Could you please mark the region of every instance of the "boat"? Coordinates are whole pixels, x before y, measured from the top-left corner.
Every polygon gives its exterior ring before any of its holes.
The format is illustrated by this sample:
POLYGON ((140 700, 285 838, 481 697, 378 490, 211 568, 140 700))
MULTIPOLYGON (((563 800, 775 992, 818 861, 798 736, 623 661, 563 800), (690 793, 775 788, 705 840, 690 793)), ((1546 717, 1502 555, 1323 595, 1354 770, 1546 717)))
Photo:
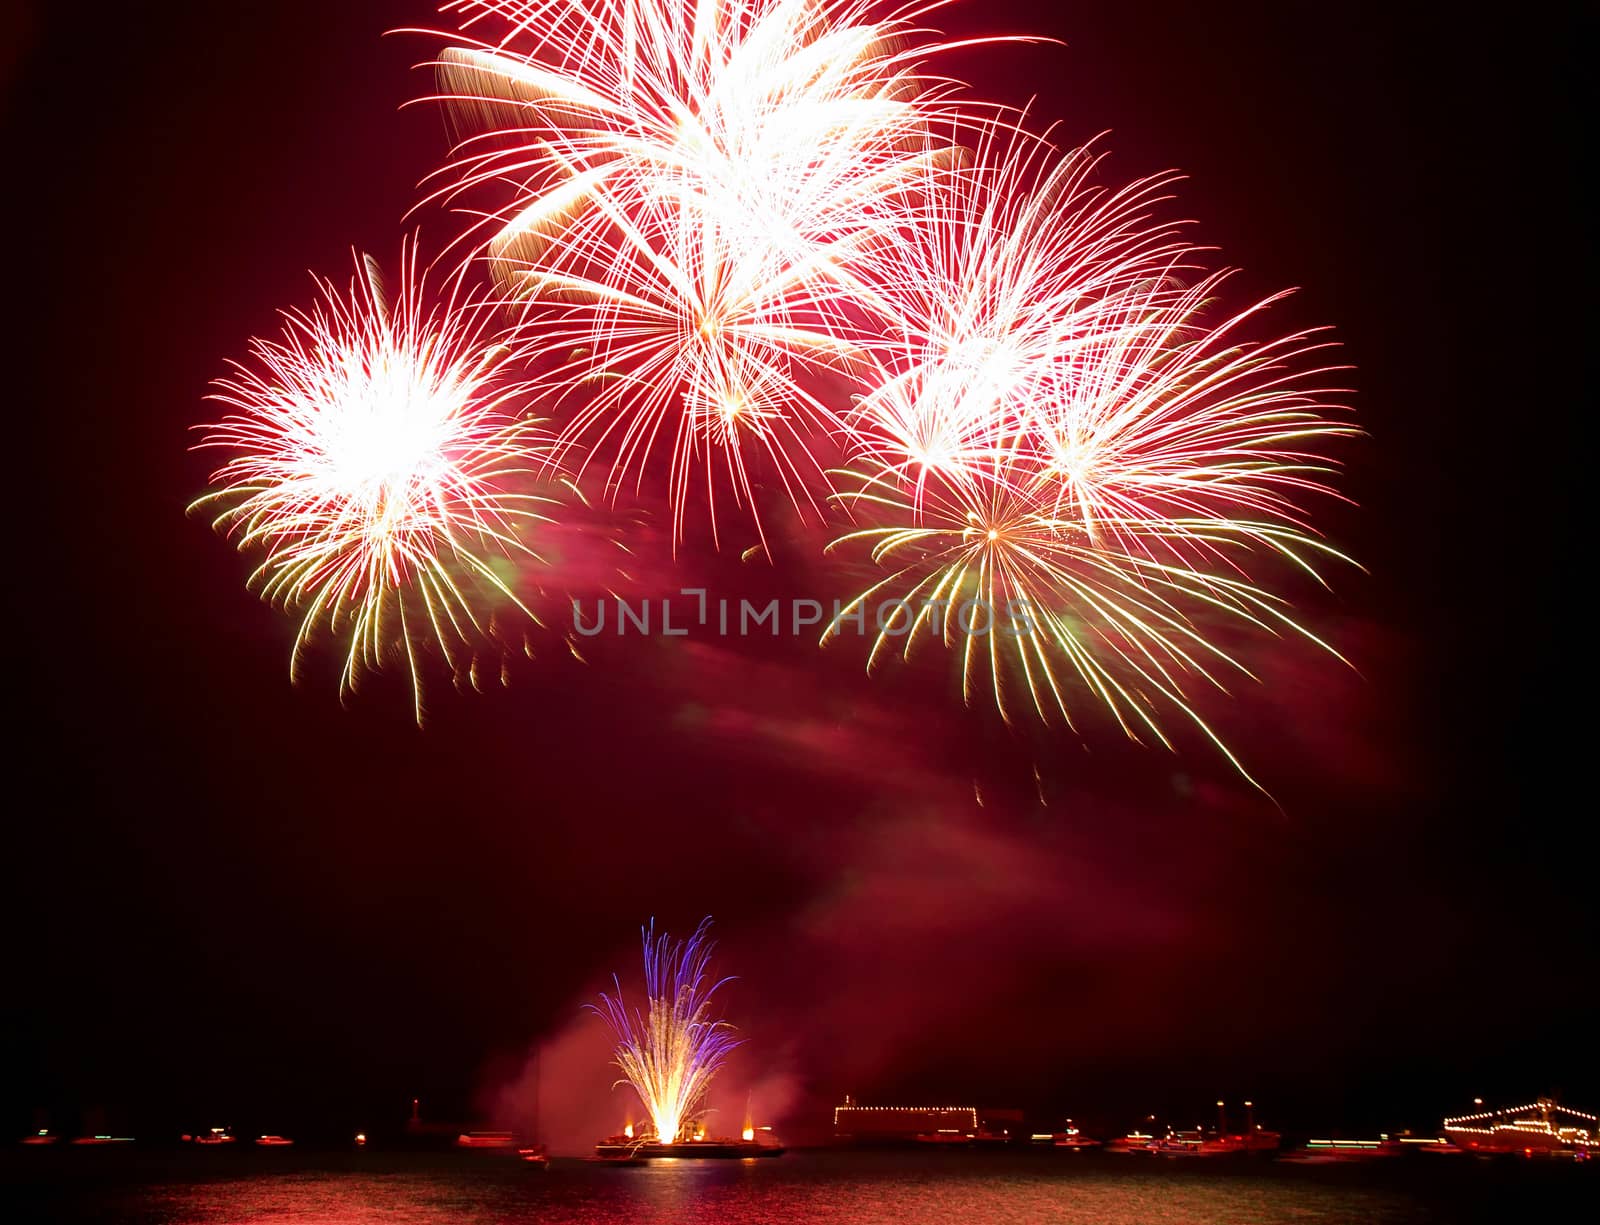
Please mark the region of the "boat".
POLYGON ((1067 1119, 1062 1130, 1051 1134, 1050 1139, 1051 1147, 1056 1150, 1078 1152, 1101 1147, 1102 1142, 1098 1139, 1086 1136, 1076 1127, 1071 1119, 1067 1119))
POLYGON ((1107 1152, 1127 1154, 1131 1153, 1146 1154, 1151 1152, 1156 1139, 1153 1133, 1148 1133, 1137 1129, 1109 1141, 1105 1146, 1107 1152))
POLYGON ((519 1141, 512 1131, 471 1131, 459 1134, 455 1142, 455 1147, 462 1149, 506 1151, 519 1148, 519 1141))
POLYGON ((634 1139, 624 1134, 610 1137, 595 1144, 595 1156, 602 1159, 635 1158, 643 1160, 668 1158, 687 1159, 736 1159, 781 1157, 785 1150, 782 1146, 755 1140, 734 1139, 730 1137, 695 1139, 664 1144, 652 1139, 634 1139))
POLYGON ((1017 1142, 1008 1129, 997 1130, 988 1128, 981 1128, 971 1138, 971 1142, 975 1147, 984 1148, 992 1148, 1011 1145, 1017 1142))
POLYGON ((1151 1151, 1160 1156, 1185 1158, 1263 1155, 1276 1153, 1281 1145, 1281 1134, 1261 1128, 1253 1119, 1253 1102, 1246 1101, 1247 1125, 1243 1131, 1229 1131, 1224 1102, 1218 1101, 1218 1125, 1215 1131, 1198 1128, 1179 1131, 1170 1129, 1163 1138, 1152 1143, 1151 1151))
POLYGON ((1265 1155, 1276 1153, 1281 1144, 1281 1136, 1277 1133, 1257 1130, 1253 1132, 1224 1134, 1201 1129, 1189 1129, 1181 1131, 1171 1131, 1150 1146, 1150 1151, 1159 1156, 1172 1157, 1210 1157, 1265 1155))
POLYGON ((1214 1157, 1234 1154, 1233 1150, 1222 1143, 1222 1138, 1203 1129, 1185 1129, 1181 1130, 1170 1130, 1162 1137, 1151 1144, 1150 1151, 1159 1157, 1214 1157))
POLYGON ((1482 1154, 1564 1158, 1583 1161, 1600 1152, 1600 1117, 1560 1105, 1549 1098, 1541 1097, 1532 1103, 1505 1109, 1488 1110, 1444 1120, 1444 1133, 1449 1142, 1462 1150, 1482 1154))
POLYGON ((257 1146, 268 1147, 288 1147, 294 1144, 294 1140, 278 1135, 260 1135, 254 1142, 257 1146))
POLYGON ((20 1143, 24 1145, 36 1146, 53 1145, 59 1142, 60 1136, 47 1129, 40 1129, 35 1133, 23 1138, 20 1143))
POLYGON ((226 1145, 236 1143, 236 1139, 230 1128, 212 1128, 208 1132, 196 1134, 192 1137, 185 1137, 185 1139, 192 1139, 193 1144, 208 1146, 226 1145))
POLYGON ((1419 1137, 1403 1134, 1396 1138, 1402 1152, 1418 1152, 1426 1154, 1461 1154, 1466 1151, 1444 1137, 1419 1137))
POLYGON ((1085 1151, 1102 1147, 1102 1142, 1097 1139, 1079 1134, 1075 1131, 1065 1134, 1057 1134, 1052 1137, 1051 1147, 1056 1150, 1071 1151, 1085 1151))
POLYGON ((1337 1164, 1368 1161, 1396 1157, 1406 1151, 1401 1141, 1384 1136, 1379 1139, 1309 1139, 1304 1147, 1283 1155, 1279 1160, 1299 1164, 1337 1164))
POLYGON ((547 1169, 549 1165, 549 1157, 545 1145, 539 1144, 518 1149, 519 1160, 527 1164, 547 1169))
POLYGON ((940 1129, 936 1131, 918 1134, 913 1137, 915 1143, 919 1145, 944 1148, 969 1146, 976 1138, 974 1134, 961 1131, 957 1129, 940 1129))
POLYGON ((115 1136, 104 1134, 75 1137, 70 1143, 75 1146, 101 1146, 127 1144, 133 1143, 133 1137, 115 1136))

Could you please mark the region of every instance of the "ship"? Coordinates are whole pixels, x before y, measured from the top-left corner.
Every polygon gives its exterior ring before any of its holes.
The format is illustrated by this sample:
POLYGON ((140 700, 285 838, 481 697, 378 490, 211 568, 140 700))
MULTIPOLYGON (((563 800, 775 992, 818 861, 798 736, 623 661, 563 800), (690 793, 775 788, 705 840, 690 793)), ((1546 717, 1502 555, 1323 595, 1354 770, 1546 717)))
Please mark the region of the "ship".
POLYGON ((976 1135, 981 1126, 978 1109, 974 1106, 863 1106, 848 1095, 833 1113, 833 1134, 836 1143, 859 1146, 903 1145, 921 1141, 924 1136, 956 1135, 964 1140, 976 1135))
POLYGON ((1541 1097, 1532 1103, 1506 1109, 1488 1110, 1444 1120, 1444 1133, 1448 1140, 1460 1149, 1474 1153, 1515 1155, 1526 1157, 1558 1157, 1585 1161, 1600 1148, 1600 1120, 1595 1115, 1559 1105, 1550 1098, 1541 1097))
POLYGON ((1024 1125, 1024 1113, 1020 1109, 964 1105, 926 1106, 866 1106, 846 1095, 844 1103, 833 1110, 834 1142, 857 1147, 911 1145, 957 1148, 977 1147, 990 1148, 1028 1142, 1029 1135, 1024 1125))

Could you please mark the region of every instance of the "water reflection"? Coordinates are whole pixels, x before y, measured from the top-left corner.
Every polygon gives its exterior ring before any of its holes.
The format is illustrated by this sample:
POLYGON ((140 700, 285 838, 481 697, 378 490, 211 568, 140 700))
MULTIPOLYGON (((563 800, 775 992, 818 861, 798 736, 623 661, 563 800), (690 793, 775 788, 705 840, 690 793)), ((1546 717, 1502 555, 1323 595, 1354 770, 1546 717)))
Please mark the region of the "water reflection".
POLYGON ((144 1225, 306 1225, 517 1225, 731 1225, 752 1222, 833 1222, 839 1225, 913 1225, 925 1221, 1022 1225, 1262 1225, 1269 1223, 1411 1225, 1494 1219, 1527 1219, 1577 1193, 1594 1199, 1600 1183, 1587 1169, 1504 1167, 1468 1160, 1373 1169, 1283 1166, 1266 1163, 1198 1168, 1109 1156, 803 1152, 768 1161, 663 1161, 639 1168, 605 1168, 581 1161, 555 1161, 546 1172, 516 1162, 368 1152, 340 1155, 299 1154, 269 1163, 235 1155, 122 1153, 97 1162, 78 1154, 38 1154, 39 1161, 6 1157, 0 1173, 10 1185, 11 1221, 144 1225))

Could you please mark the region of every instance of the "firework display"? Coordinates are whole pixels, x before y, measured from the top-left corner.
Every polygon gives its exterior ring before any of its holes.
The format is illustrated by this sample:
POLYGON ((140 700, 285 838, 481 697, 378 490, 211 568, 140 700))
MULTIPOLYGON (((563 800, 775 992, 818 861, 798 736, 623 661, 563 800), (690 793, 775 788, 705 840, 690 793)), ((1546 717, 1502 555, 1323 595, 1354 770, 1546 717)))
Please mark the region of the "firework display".
POLYGON ((626 1007, 619 980, 614 979, 616 995, 602 994, 595 1008, 616 1035, 614 1063, 637 1095, 651 1122, 654 1141, 667 1146, 690 1136, 703 1111, 710 1083, 733 1049, 741 1044, 732 1027, 713 1012, 713 997, 729 979, 713 980, 708 969, 715 945, 709 936, 710 920, 708 916, 687 940, 673 941, 667 933, 655 934, 654 923, 642 930, 646 1004, 643 1011, 626 1007))
POLYGON ((847 614, 875 603, 877 629, 868 668, 891 648, 908 655, 920 639, 937 638, 959 650, 969 701, 982 671, 1003 715, 1015 710, 1008 682, 1040 716, 1073 720, 1067 673, 1131 735, 1170 744, 1161 723, 1164 710, 1178 710, 1228 753, 1186 695, 1186 685, 1249 672, 1207 632, 1218 623, 1303 634, 1277 597, 1251 580, 1252 562, 1278 560, 1314 574, 1313 562, 1340 555, 1315 536, 1297 508, 1302 495, 1331 492, 1318 442, 1354 432, 1326 407, 1335 395, 1317 337, 1302 332, 1264 343, 1246 339, 1247 324, 1276 299, 1218 319, 1221 273, 1191 278, 1200 253, 1148 217, 1165 177, 1110 193, 1093 184, 1086 150, 1052 163, 1031 142, 992 142, 929 182, 930 217, 893 250, 900 330, 882 349, 877 380, 858 401, 859 460, 841 497, 861 525, 832 543, 834 552, 861 543, 890 573, 856 596, 847 614))
POLYGON ((1176 713, 1230 755, 1202 713, 1197 693, 1250 675, 1247 634, 1320 639, 1297 622, 1283 592, 1343 556, 1316 532, 1311 503, 1333 494, 1330 443, 1354 434, 1325 336, 1306 330, 1274 335, 1267 319, 1283 295, 1229 307, 1232 282, 1164 211, 1177 179, 1170 173, 1108 188, 1097 150, 1059 148, 1024 115, 978 101, 927 66, 956 46, 921 25, 941 3, 895 7, 867 0, 449 0, 454 25, 430 63, 456 142, 423 197, 465 219, 446 252, 459 260, 449 301, 429 314, 408 279, 392 312, 371 277, 308 315, 292 314, 283 342, 255 342, 256 373, 241 367, 217 397, 239 410, 206 437, 235 454, 217 475, 218 524, 243 548, 262 548, 261 590, 303 616, 296 652, 319 625, 350 634, 345 683, 398 647, 414 673, 420 638, 451 653, 491 628, 485 607, 519 605, 515 583, 496 561, 523 555, 540 505, 511 478, 516 472, 595 471, 606 505, 664 497, 674 550, 701 520, 718 543, 730 510, 766 544, 763 515, 775 502, 826 528, 816 541, 857 593, 840 601, 848 613, 878 615, 867 666, 935 641, 955 653, 968 701, 987 693, 1008 721, 1021 712, 1074 726, 1084 707, 1100 707, 1131 737, 1172 745, 1165 723, 1176 713), (518 414, 519 396, 548 405, 551 437, 518 414))
POLYGON ((905 217, 884 204, 940 152, 931 121, 950 112, 947 88, 915 67, 933 48, 901 38, 910 15, 878 17, 861 0, 740 0, 692 6, 673 0, 558 0, 533 6, 508 0, 468 0, 455 6, 504 33, 501 42, 446 49, 437 65, 443 96, 465 137, 439 191, 445 199, 483 199, 490 219, 485 252, 497 277, 551 346, 573 356, 550 376, 555 390, 575 403, 561 434, 566 446, 586 443, 610 456, 609 487, 638 482, 658 447, 667 452, 675 534, 681 535, 689 488, 700 484, 716 532, 718 489, 760 521, 752 468, 776 480, 795 504, 807 507, 822 470, 812 452, 815 439, 839 427, 838 407, 819 393, 817 374, 859 361, 862 309, 876 293, 867 257, 905 217))
POLYGON ((320 280, 320 301, 308 311, 286 311, 280 339, 252 341, 250 363, 237 363, 211 398, 235 410, 206 430, 201 446, 229 453, 197 507, 214 511, 216 524, 243 552, 264 555, 250 582, 263 596, 300 616, 290 672, 315 633, 325 629, 346 643, 341 686, 354 689, 363 671, 396 654, 409 668, 418 720, 422 720, 422 680, 417 653, 431 642, 454 670, 472 667, 474 645, 496 637, 496 605, 527 614, 501 563, 511 556, 535 558, 526 533, 548 499, 521 489, 533 469, 546 465, 547 440, 536 421, 522 415, 528 388, 509 373, 511 350, 497 338, 493 314, 454 283, 441 304, 431 307, 414 244, 403 253, 397 289, 389 293, 373 260, 360 257, 348 293, 320 280))
POLYGON ((1159 176, 1115 193, 1098 189, 1091 178, 1098 159, 1082 149, 1060 157, 1049 144, 1015 129, 990 129, 971 147, 921 167, 908 193, 909 223, 874 253, 873 274, 887 323, 868 347, 870 363, 849 425, 861 456, 919 492, 930 475, 964 481, 1044 403, 1076 392, 1084 351, 1100 338, 1121 332, 1137 308, 1129 299, 1176 270, 1189 252, 1170 225, 1154 224, 1149 215, 1172 176, 1159 176))

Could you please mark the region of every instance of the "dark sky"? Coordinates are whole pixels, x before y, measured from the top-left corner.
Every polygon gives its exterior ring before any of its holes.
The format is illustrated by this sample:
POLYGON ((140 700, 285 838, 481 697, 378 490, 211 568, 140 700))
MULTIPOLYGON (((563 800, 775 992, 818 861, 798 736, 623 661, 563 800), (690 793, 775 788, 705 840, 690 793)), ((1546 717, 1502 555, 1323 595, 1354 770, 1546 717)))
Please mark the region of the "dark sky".
MULTIPOLYGON (((940 660, 867 680, 860 651, 793 642, 612 642, 581 665, 557 650, 515 670, 510 689, 459 698, 434 674, 427 731, 416 731, 402 687, 381 679, 341 708, 326 658, 296 687, 286 678, 290 623, 243 590, 247 564, 183 508, 205 486, 208 460, 187 450, 209 378, 309 290, 307 268, 343 276, 353 244, 393 261, 417 182, 445 152, 439 115, 399 104, 426 92, 427 40, 379 36, 386 27, 436 24, 426 4, 242 0, 227 6, 12 5, 0 23, 11 236, 12 501, 13 719, 0 996, 0 1121, 11 1130, 105 1118, 149 1133, 221 1120, 302 1133, 397 1119, 415 1093, 442 1115, 517 1111, 526 1052, 543 1039, 553 1110, 588 1123, 621 1112, 578 1007, 606 973, 633 968, 637 925, 718 919, 730 1014, 751 1039, 724 1088, 804 1134, 835 1100, 974 1099, 1119 1122, 1251 1096, 1289 1126, 1429 1124, 1473 1095, 1520 1100, 1551 1089, 1596 1108, 1594 918, 1584 547, 1574 539, 1578 413, 1587 403, 1589 238, 1575 184, 1578 31, 1553 12, 1515 14, 1491 27, 1385 4, 970 4, 948 15, 951 29, 1059 36, 1066 47, 990 49, 958 65, 981 90, 1059 121, 1064 142, 1107 131, 1113 177, 1183 168, 1182 213, 1244 273, 1238 292, 1301 286, 1283 321, 1338 326, 1370 439, 1346 452, 1355 511, 1332 508, 1323 522, 1371 573, 1346 572, 1304 612, 1360 669, 1288 646, 1251 655, 1265 682, 1210 712, 1283 807, 1265 804, 1204 749, 1138 750, 1091 720, 1083 741, 961 710, 940 660)), ((829 594, 803 533, 782 533, 774 568, 692 548, 642 581, 660 591, 706 582, 724 594, 829 594)), ((638 546, 663 560, 660 530, 645 527, 638 546)), ((451 232, 447 216, 424 212, 423 234, 451 232)))

